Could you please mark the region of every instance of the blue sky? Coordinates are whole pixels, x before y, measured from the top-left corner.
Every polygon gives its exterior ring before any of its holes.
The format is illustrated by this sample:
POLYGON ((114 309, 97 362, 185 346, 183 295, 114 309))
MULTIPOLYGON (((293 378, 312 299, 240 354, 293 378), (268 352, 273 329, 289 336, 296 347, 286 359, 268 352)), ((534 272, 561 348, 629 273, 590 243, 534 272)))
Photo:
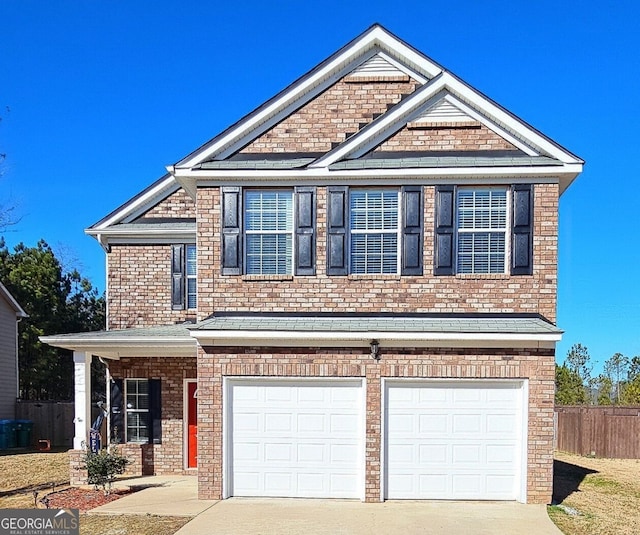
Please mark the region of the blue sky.
POLYGON ((3 235, 10 246, 22 241, 31 246, 43 237, 69 262, 104 290, 104 252, 82 231, 162 175, 165 165, 175 162, 278 92, 376 21, 588 162, 582 175, 561 198, 558 325, 567 332, 557 351, 559 362, 573 343, 585 344, 597 364, 619 351, 630 357, 640 353, 640 286, 635 279, 640 259, 640 237, 634 191, 640 159, 636 137, 640 118, 640 3, 629 0, 607 4, 592 1, 480 2, 377 1, 231 2, 80 0, 76 1, 0 0, 0 152, 7 152, 0 179, 0 203, 14 205, 22 220, 3 235))

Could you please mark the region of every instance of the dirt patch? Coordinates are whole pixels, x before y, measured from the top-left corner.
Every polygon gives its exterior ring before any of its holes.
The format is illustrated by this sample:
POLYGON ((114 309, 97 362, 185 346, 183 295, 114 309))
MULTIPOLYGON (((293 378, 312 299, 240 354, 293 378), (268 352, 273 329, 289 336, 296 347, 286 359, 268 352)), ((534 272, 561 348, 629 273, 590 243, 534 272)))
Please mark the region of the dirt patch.
POLYGON ((628 535, 640 533, 640 510, 637 503, 640 498, 640 460, 630 459, 599 459, 558 452, 556 456, 554 475, 554 501, 568 508, 575 510, 578 514, 568 514, 565 510, 555 507, 550 508, 549 513, 551 518, 566 535, 628 535))

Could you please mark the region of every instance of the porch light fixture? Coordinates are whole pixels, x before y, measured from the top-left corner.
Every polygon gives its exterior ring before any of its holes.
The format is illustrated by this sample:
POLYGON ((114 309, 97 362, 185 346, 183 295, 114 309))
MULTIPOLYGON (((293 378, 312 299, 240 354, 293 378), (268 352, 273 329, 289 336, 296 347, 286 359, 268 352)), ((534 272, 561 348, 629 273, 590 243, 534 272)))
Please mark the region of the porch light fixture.
POLYGON ((380 355, 379 353, 380 345, 378 341, 374 339, 370 341, 371 357, 375 360, 380 360, 380 355))

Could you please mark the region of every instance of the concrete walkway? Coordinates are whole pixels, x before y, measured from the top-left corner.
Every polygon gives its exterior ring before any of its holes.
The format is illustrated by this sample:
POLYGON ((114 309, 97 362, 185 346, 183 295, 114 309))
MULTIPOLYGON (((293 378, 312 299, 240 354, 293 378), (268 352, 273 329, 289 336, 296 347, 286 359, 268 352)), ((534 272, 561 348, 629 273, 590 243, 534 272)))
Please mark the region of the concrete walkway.
POLYGON ((363 503, 352 500, 331 500, 234 498, 217 502, 197 500, 195 477, 153 477, 133 479, 120 483, 145 488, 133 494, 92 510, 92 514, 149 514, 173 516, 196 516, 175 535, 292 535, 296 534, 313 535, 410 535, 414 534, 479 535, 562 535, 549 518, 544 505, 525 505, 513 502, 391 501, 380 503, 363 503))

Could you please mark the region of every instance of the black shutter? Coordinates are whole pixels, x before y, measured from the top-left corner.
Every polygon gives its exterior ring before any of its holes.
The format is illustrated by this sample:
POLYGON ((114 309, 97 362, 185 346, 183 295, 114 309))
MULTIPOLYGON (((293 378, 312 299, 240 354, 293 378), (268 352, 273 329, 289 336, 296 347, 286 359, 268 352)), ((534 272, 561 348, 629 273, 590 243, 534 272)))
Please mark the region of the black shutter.
POLYGON ((295 275, 315 275, 315 233, 316 211, 316 187, 295 187, 296 209, 296 228, 295 275))
POLYGON ((401 275, 423 275, 423 269, 423 194, 421 186, 406 186, 402 188, 403 215, 402 238, 402 256, 401 275))
POLYGON ((123 443, 125 438, 124 416, 123 391, 123 379, 111 379, 110 390, 110 416, 109 420, 110 424, 110 433, 111 443, 123 443))
POLYGON ((158 444, 162 443, 161 414, 161 383, 160 379, 149 379, 149 443, 158 444))
POLYGON ((242 274, 242 187, 221 187, 222 201, 222 273, 224 275, 238 275, 242 274))
POLYGON ((348 235, 347 228, 348 186, 331 186, 327 188, 327 275, 348 275, 348 235))
POLYGON ((513 207, 512 252, 512 256, 511 275, 531 275, 533 272, 533 189, 531 184, 517 184, 512 187, 513 207))
POLYGON ((436 186, 435 211, 435 245, 434 243, 435 254, 434 275, 454 275, 454 202, 455 190, 454 186, 436 186))
POLYGON ((180 310, 185 308, 185 274, 184 269, 185 263, 184 261, 185 249, 184 245, 172 245, 171 272, 171 290, 172 310, 180 310))

